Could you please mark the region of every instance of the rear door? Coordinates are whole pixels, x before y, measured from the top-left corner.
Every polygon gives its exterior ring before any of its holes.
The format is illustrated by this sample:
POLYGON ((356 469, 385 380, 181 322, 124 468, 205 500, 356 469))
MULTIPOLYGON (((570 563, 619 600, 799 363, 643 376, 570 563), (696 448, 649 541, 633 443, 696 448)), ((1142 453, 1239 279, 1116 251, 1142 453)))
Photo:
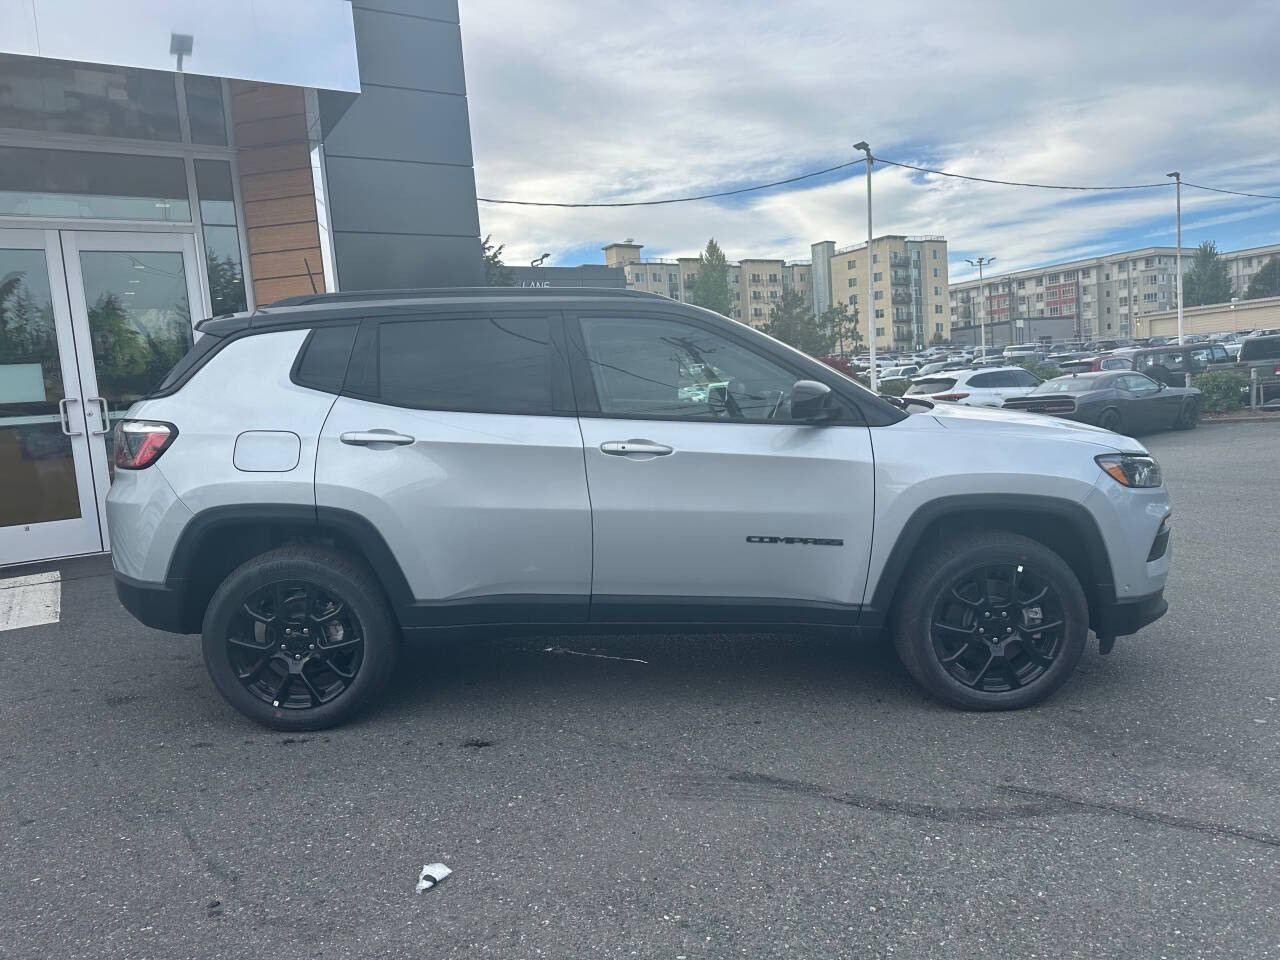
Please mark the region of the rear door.
POLYGON ((337 399, 321 433, 316 476, 316 499, 319 509, 344 511, 370 520, 406 575, 410 610, 401 614, 409 625, 585 620, 590 586, 591 521, 579 431, 574 413, 560 317, 531 310, 525 315, 496 315, 468 310, 451 314, 364 321, 358 335, 342 396, 337 399))
POLYGON ((853 622, 865 587, 873 518, 873 465, 869 430, 852 417, 817 426, 790 418, 789 398, 794 383, 805 376, 786 356, 713 321, 656 315, 583 316, 570 323, 571 350, 594 525, 592 620, 853 622))

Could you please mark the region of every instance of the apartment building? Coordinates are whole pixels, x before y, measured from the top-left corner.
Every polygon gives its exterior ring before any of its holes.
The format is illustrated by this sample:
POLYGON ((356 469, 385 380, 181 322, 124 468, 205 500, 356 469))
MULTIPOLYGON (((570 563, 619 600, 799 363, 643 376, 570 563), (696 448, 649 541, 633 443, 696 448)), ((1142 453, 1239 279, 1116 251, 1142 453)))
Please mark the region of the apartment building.
MULTIPOLYGON (((805 261, 790 262, 779 259, 749 258, 729 263, 731 317, 758 328, 767 323, 773 306, 787 289, 794 289, 803 297, 807 307, 812 305, 812 280, 811 265, 805 261)), ((629 240, 604 247, 606 266, 624 268, 628 288, 654 293, 684 302, 691 302, 700 264, 699 258, 656 259, 641 257, 642 244, 629 240)))
POLYGON ((817 316, 835 303, 846 303, 857 310, 864 344, 873 325, 878 349, 917 349, 939 339, 950 340, 951 314, 948 303, 947 241, 941 236, 887 235, 873 239, 870 251, 866 242, 838 248, 832 240, 816 243, 811 246, 812 305, 817 316), (868 292, 868 270, 872 276, 868 292), (869 308, 873 324, 867 322, 869 308))
MULTIPOLYGON (((949 296, 953 338, 957 343, 978 343, 982 338, 981 324, 985 323, 987 343, 1033 342, 1040 339, 1087 339, 1147 336, 1146 315, 1177 309, 1177 248, 1160 246, 1059 263, 1050 266, 987 276, 982 294, 977 279, 951 285, 949 296)), ((1280 244, 1223 253, 1234 296, 1243 296, 1250 280, 1271 255, 1280 254, 1280 244)), ((1193 249, 1183 247, 1183 274, 1190 269, 1193 249)))

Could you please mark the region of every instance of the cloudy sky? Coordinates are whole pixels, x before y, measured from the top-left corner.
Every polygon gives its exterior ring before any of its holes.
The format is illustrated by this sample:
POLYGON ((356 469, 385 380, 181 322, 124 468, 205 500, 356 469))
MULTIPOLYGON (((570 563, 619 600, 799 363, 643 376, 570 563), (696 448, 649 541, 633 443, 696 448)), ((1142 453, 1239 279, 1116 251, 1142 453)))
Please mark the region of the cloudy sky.
MULTIPOLYGON (((883 157, 979 176, 1067 184, 1151 184, 1177 168, 1189 182, 1280 195, 1280 2, 1071 3, 1048 6, 1028 1, 859 3, 846 0, 619 2, 611 0, 465 0, 461 11, 478 193, 485 197, 567 201, 644 200, 708 192, 779 179, 854 159, 850 144, 864 138, 883 157)), ((601 261, 603 244, 633 236, 651 257, 694 254, 714 234, 732 260, 749 255, 808 259, 810 243, 828 238, 842 245, 865 239, 865 181, 857 169, 740 198, 649 208, 573 210, 480 206, 481 229, 506 245, 508 263, 523 263, 546 251, 559 266, 601 261)), ((964 256, 993 255, 1008 269, 1142 245, 1174 243, 1173 189, 1084 194, 994 186, 931 177, 896 168, 878 168, 873 177, 875 233, 942 234, 949 240, 953 280, 967 276, 964 256)), ((1222 250, 1280 241, 1280 204, 1183 189, 1184 245, 1213 238, 1222 250)))

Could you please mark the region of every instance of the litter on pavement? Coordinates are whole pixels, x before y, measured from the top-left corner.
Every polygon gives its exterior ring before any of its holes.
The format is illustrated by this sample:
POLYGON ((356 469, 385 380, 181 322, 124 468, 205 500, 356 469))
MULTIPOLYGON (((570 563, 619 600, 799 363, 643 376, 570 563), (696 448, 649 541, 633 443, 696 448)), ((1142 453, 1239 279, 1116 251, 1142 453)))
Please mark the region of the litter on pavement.
POLYGON ((564 654, 638 663, 648 665, 648 661, 642 659, 612 656, 602 654, 577 651, 557 646, 552 646, 544 649, 544 653, 559 654, 564 654))
POLYGON ((435 886, 452 873, 451 869, 442 863, 431 863, 423 866, 415 890, 420 893, 435 886))

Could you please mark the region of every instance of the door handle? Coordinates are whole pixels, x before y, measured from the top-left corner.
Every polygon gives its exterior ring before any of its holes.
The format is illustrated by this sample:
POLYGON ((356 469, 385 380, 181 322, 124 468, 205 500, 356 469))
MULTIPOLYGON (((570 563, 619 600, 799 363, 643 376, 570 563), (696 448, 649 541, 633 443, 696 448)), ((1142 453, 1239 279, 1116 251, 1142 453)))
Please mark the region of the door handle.
POLYGON ((369 431, 345 432, 340 435, 341 442, 345 444, 363 446, 382 443, 400 446, 415 443, 414 437, 397 433, 389 430, 374 429, 369 431))
POLYGON ((622 456, 635 455, 664 456, 672 453, 674 448, 643 439, 630 439, 632 440, 603 442, 600 446, 601 451, 608 455, 622 456))
POLYGON ((99 406, 100 416, 100 429, 91 429, 89 432, 93 435, 104 435, 110 431, 109 414, 107 403, 103 397, 88 397, 89 403, 95 403, 99 406))
POLYGON ((79 398, 69 397, 64 397, 58 401, 59 412, 62 432, 68 436, 78 436, 82 434, 82 431, 72 430, 69 415, 69 403, 80 403, 79 398))

